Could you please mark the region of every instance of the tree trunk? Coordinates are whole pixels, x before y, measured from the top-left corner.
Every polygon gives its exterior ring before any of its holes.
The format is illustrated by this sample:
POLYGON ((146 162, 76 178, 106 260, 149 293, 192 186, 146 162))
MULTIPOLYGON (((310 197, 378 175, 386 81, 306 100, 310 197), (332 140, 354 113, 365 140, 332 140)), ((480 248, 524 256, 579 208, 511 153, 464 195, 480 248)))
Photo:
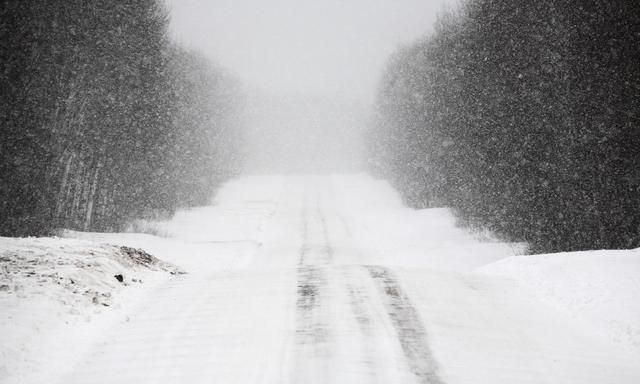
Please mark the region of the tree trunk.
POLYGON ((101 170, 101 163, 99 160, 94 173, 94 174, 90 191, 88 198, 85 218, 83 230, 88 231, 91 226, 92 215, 93 211, 94 201, 98 183, 100 168, 101 170))
POLYGON ((71 165, 75 154, 71 154, 67 159, 62 179, 59 192, 57 197, 56 206, 56 220, 59 220, 61 217, 65 207, 67 198, 67 187, 71 165))

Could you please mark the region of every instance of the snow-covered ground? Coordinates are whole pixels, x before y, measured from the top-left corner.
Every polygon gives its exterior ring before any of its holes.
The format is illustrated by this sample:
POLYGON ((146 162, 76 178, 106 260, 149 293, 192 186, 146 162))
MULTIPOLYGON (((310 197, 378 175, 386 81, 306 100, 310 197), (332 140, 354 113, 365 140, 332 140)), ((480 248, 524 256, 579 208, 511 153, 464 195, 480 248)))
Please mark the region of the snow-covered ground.
POLYGON ((640 249, 626 251, 594 251, 511 257, 477 269, 480 274, 504 276, 515 280, 534 296, 562 311, 567 312, 574 321, 584 322, 596 332, 619 345, 640 353, 640 249))
POLYGON ((362 175, 336 176, 257 176, 240 178, 225 185, 212 206, 181 211, 169 222, 137 223, 147 234, 105 234, 66 232, 67 239, 1 239, 3 272, 12 276, 8 286, 29 285, 28 290, 0 289, 1 383, 157 383, 207 382, 234 383, 633 383, 640 382, 639 326, 640 322, 640 253, 636 251, 606 251, 521 257, 522 245, 503 243, 460 230, 446 209, 408 210, 387 183, 362 175), (130 262, 118 247, 99 245, 107 243, 140 248, 169 263, 151 268, 130 262), (40 287, 22 272, 18 277, 11 270, 30 271, 31 262, 22 262, 22 267, 5 266, 5 255, 22 260, 63 260, 62 264, 36 264, 35 271, 44 277, 40 287), (69 287, 68 278, 94 290, 86 292, 69 287), (171 263, 185 270, 187 275, 170 275, 171 263), (113 278, 122 272, 127 286, 113 278))

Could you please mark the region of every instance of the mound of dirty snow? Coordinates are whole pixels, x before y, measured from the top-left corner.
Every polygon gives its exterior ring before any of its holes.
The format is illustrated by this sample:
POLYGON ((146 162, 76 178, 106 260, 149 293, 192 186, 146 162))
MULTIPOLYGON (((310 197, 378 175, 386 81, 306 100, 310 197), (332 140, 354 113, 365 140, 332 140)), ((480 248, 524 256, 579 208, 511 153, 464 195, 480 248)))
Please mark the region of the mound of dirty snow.
POLYGON ((164 280, 169 276, 182 273, 181 269, 162 261, 140 249, 110 245, 102 245, 82 240, 51 238, 0 238, 0 341, 0 382, 22 382, 21 376, 32 374, 59 357, 54 355, 75 353, 71 348, 65 349, 65 344, 80 345, 68 339, 73 336, 81 337, 82 325, 94 321, 96 315, 102 315, 113 307, 119 308, 123 290, 141 290, 148 282, 164 280))

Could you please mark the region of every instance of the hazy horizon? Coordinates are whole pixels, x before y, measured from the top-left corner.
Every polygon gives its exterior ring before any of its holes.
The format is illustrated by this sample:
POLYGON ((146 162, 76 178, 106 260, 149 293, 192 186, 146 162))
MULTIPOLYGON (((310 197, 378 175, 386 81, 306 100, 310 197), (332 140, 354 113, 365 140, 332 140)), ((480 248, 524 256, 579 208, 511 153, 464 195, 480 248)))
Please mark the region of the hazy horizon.
POLYGON ((372 101, 379 76, 390 54, 401 45, 411 42, 430 31, 438 13, 446 7, 455 4, 455 0, 440 0, 424 1, 416 0, 378 1, 354 0, 349 2, 330 0, 320 2, 308 0, 275 0, 268 3, 252 0, 166 0, 171 16, 170 32, 175 39, 200 51, 238 77, 247 87, 278 94, 285 93, 326 94, 367 103, 372 101))

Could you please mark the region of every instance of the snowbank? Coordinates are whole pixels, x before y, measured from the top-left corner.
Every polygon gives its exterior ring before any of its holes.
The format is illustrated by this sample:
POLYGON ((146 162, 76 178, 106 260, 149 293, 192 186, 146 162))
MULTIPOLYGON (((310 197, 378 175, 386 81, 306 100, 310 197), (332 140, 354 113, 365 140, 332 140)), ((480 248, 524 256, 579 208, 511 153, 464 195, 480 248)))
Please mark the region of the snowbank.
POLYGON ((517 281, 530 292, 539 298, 569 313, 575 320, 585 323, 599 333, 620 345, 640 353, 640 249, 626 251, 594 251, 511 257, 479 268, 477 272, 486 275, 495 275, 508 277, 517 281))
POLYGON ((98 244, 81 240, 53 238, 0 238, 0 361, 0 383, 23 382, 26 375, 36 375, 48 365, 68 363, 82 348, 84 334, 94 334, 96 327, 117 313, 117 309, 122 307, 121 293, 124 289, 135 290, 141 294, 144 286, 166 280, 168 276, 183 273, 179 268, 159 260, 141 250, 125 247, 98 244))
POLYGON ((508 243, 492 238, 487 234, 471 233, 467 230, 456 225, 456 219, 448 208, 436 208, 416 210, 404 206, 398 194, 388 182, 374 179, 364 174, 357 175, 332 176, 333 183, 340 186, 340 193, 334 193, 330 196, 336 209, 335 215, 349 218, 351 222, 348 241, 358 244, 363 253, 376 264, 405 267, 418 267, 461 272, 468 272, 492 262, 523 253, 526 244, 518 243, 508 243))

